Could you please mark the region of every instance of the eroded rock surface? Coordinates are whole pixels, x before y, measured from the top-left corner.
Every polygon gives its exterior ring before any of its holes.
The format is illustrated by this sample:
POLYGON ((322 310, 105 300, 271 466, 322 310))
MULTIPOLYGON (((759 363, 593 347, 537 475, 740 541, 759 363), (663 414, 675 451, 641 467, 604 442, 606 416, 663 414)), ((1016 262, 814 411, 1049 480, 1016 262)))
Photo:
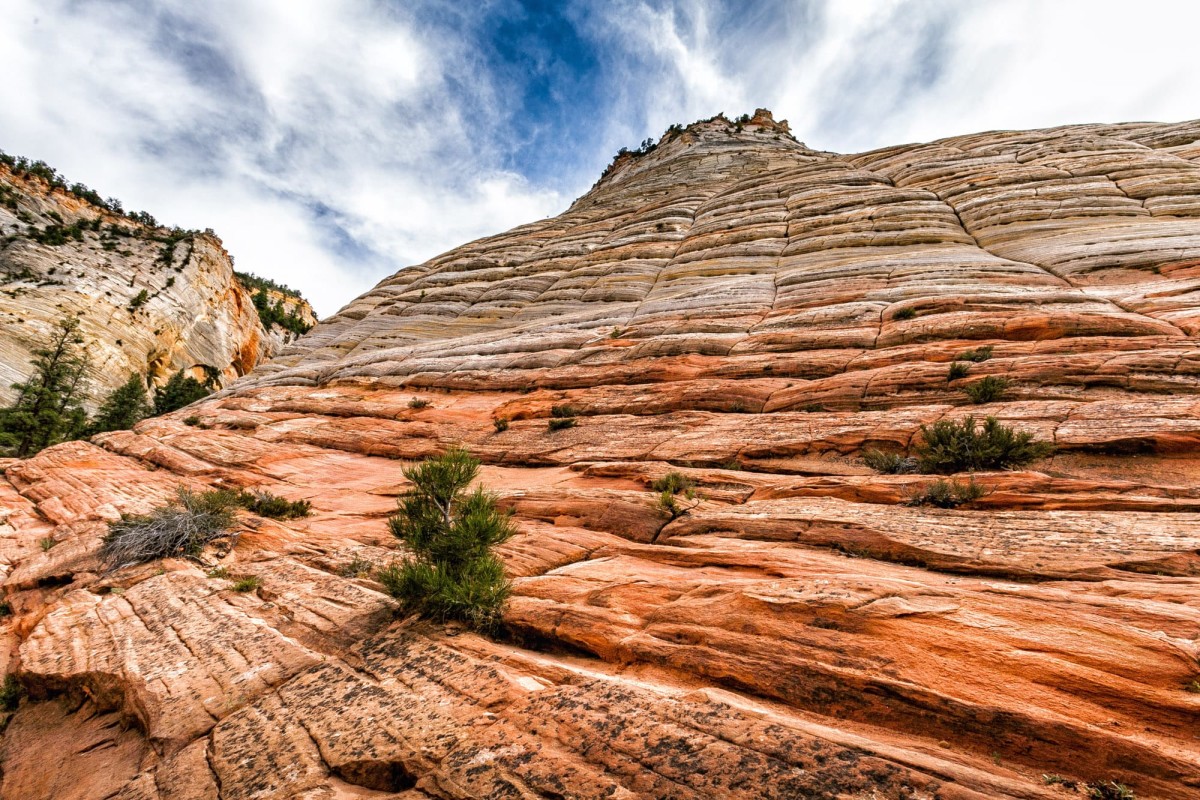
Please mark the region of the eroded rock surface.
POLYGON ((459 249, 389 278, 248 379, 186 411, 8 464, 0 491, 0 558, 6 569, 8 670, 27 692, 3 737, 1 797, 247 800, 286 798, 1052 798, 1083 796, 1085 783, 1120 782, 1144 799, 1200 797, 1200 351, 1194 331, 1200 308, 1200 123, 1104 125, 970 136, 852 156, 813 152, 762 112, 740 127, 719 118, 670 133, 650 154, 624 156, 567 213, 459 249), (384 520, 406 488, 402 466, 458 443, 484 461, 481 479, 514 514, 521 533, 501 549, 515 586, 500 642, 401 618, 368 570, 399 556, 384 520), (245 514, 231 551, 103 573, 95 554, 107 521, 161 504, 177 486, 254 486, 313 503, 313 516, 281 523, 245 514), (1057 445, 1056 455, 1020 471, 975 474, 988 495, 946 511, 906 503, 931 477, 875 474, 860 461, 864 447, 907 448, 930 422, 987 414, 1057 445), (671 518, 650 485, 673 469, 692 477, 700 493, 671 518), (1000 400, 975 408, 961 387, 989 374, 1011 381, 1000 400), (69 780, 36 771, 50 751, 71 753, 69 780), (990 346, 990 356, 948 381, 952 359, 990 346), (554 407, 575 409, 576 428, 548 430, 554 407), (233 577, 257 576, 254 592, 233 592, 233 577))

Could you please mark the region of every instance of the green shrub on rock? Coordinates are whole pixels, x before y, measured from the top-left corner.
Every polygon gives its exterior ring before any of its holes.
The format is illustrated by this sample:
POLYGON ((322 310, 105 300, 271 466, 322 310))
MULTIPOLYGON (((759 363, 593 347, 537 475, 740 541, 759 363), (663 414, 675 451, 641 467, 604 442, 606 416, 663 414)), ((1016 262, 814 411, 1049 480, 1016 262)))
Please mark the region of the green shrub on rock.
POLYGON ((1017 468, 1048 456, 1054 451, 1049 443, 1034 441, 1033 433, 1016 431, 1012 428, 1001 424, 995 417, 988 416, 980 429, 973 416, 968 416, 960 422, 941 420, 930 426, 922 425, 920 429, 922 440, 915 448, 918 470, 923 473, 950 474, 954 472, 1017 468))
POLYGON ((237 493, 237 504, 254 514, 265 517, 283 520, 295 518, 306 517, 311 514, 311 503, 307 500, 290 501, 283 497, 264 491, 243 491, 237 493))
POLYGON ((916 460, 896 453, 892 453, 869 448, 863 451, 863 459, 866 466, 882 474, 903 474, 917 472, 916 460))
POLYGON ((911 506, 933 506, 939 508, 951 509, 974 501, 981 498, 987 494, 986 488, 975 482, 973 478, 966 483, 951 480, 939 479, 909 495, 905 504, 911 506))
POLYGON ((964 390, 973 404, 985 404, 999 400, 1009 387, 1009 381, 1003 377, 989 375, 962 388, 964 390))
POLYGON ((478 474, 479 462, 463 449, 454 449, 403 471, 414 487, 401 499, 399 512, 389 519, 390 530, 412 553, 400 562, 380 570, 377 577, 406 610, 440 622, 456 620, 476 630, 488 632, 496 626, 511 586, 492 548, 512 537, 516 528, 508 516, 497 509, 494 496, 480 487, 468 493, 467 488, 478 474))

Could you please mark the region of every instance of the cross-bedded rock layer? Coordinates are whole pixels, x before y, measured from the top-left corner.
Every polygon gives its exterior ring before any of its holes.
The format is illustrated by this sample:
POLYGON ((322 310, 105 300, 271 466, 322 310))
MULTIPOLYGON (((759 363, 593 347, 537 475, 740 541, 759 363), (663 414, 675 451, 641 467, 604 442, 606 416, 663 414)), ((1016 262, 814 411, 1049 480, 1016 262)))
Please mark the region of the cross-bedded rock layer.
MULTIPOLYGON (((250 371, 296 336, 274 325, 264 328, 252 300, 252 293, 234 276, 232 259, 212 232, 172 232, 94 205, 37 177, 16 174, 0 163, 0 404, 8 404, 15 395, 10 385, 30 377, 32 352, 50 343, 56 322, 64 316, 78 316, 91 360, 86 395, 91 408, 137 371, 162 384, 177 370, 188 370, 199 378, 214 373, 223 385, 250 371)), ((271 291, 270 303, 280 302, 308 324, 316 321, 306 300, 271 291)))
POLYGON ((0 487, 0 552, 7 568, 9 670, 29 692, 4 735, 2 797, 266 800, 270 798, 1047 798, 1080 796, 1084 782, 1120 781, 1143 798, 1200 797, 1200 427, 1196 330, 1200 301, 1200 123, 1104 125, 970 136, 846 157, 807 149, 761 111, 746 124, 717 119, 670 132, 649 154, 626 154, 568 211, 399 272, 231 389, 186 411, 11 464, 0 487), (398 557, 384 520, 406 486, 401 466, 455 444, 483 459, 482 480, 514 514, 521 532, 501 553, 516 584, 501 642, 398 619, 366 567, 398 557), (313 517, 281 523, 246 515, 232 551, 206 556, 262 583, 249 595, 183 560, 101 574, 95 552, 106 521, 162 503, 177 486, 252 485, 314 503, 313 517), (864 447, 909 447, 925 423, 985 413, 1057 445, 1056 455, 1023 471, 976 474, 989 493, 969 506, 942 510, 905 504, 931 477, 873 474, 859 460, 864 447), (675 469, 693 478, 700 494, 672 520, 649 485, 675 469), (1011 381, 1001 400, 975 408, 962 388, 988 374, 1011 381), (991 356, 949 381, 952 359, 990 346, 991 356), (549 431, 554 406, 574 408, 577 427, 549 431), (48 776, 43 764, 66 753, 64 770, 48 776))

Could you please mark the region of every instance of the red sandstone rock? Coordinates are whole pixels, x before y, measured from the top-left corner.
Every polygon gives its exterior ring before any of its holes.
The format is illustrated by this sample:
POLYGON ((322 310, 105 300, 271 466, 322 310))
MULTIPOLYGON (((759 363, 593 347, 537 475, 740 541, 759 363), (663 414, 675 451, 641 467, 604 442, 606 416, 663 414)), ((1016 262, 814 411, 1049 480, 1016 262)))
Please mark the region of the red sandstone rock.
POLYGON ((669 134, 649 156, 624 156, 567 212, 464 247, 391 277, 236 387, 187 410, 201 425, 184 426, 180 413, 8 464, 0 490, 0 561, 6 573, 8 671, 28 690, 0 745, 0 797, 264 800, 279 798, 1053 798, 1073 795, 1041 776, 1127 783, 1141 799, 1198 797, 1200 681, 1200 350, 1195 341, 1200 240, 1200 124, 1087 126, 970 136, 846 157, 807 149, 761 111, 740 130, 720 118, 669 134), (344 569, 356 558, 382 565, 401 555, 384 522, 406 487, 403 465, 461 443, 485 461, 480 479, 515 516, 520 533, 500 549, 515 586, 501 642, 396 617, 381 585, 344 569), (260 487, 313 504, 313 516, 279 523, 244 514, 232 550, 102 574, 95 553, 107 521, 161 504, 178 485, 260 487), (954 510, 909 505, 931 476, 875 474, 860 461, 864 447, 904 450, 920 439, 922 424, 987 414, 1057 445, 1057 454, 1022 471, 974 475, 989 494, 954 510), (658 507, 651 483, 674 469, 694 479, 698 495, 675 520, 658 507), (987 374, 1012 381, 1001 400, 975 408, 961 388, 987 374), (260 588, 242 595, 205 571, 219 559, 231 574, 258 576, 260 588), (984 346, 992 355, 950 382, 951 361, 984 346), (554 407, 576 414, 576 428, 548 430, 554 407), (65 751, 71 767, 53 776, 36 766, 65 751))

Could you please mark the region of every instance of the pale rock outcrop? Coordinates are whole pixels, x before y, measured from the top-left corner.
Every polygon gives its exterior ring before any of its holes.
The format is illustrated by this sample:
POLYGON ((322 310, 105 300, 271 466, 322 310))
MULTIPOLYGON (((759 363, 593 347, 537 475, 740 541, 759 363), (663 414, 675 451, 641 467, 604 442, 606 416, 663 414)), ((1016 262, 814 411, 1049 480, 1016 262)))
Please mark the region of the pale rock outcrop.
MULTIPOLYGON (((0 187, 10 202, 0 204, 0 405, 13 398, 12 384, 28 377, 33 350, 47 345, 57 321, 65 315, 78 315, 92 361, 88 376, 89 407, 136 372, 144 373, 160 384, 180 368, 202 378, 207 367, 225 384, 253 369, 296 337, 274 326, 264 329, 246 288, 234 277, 231 258, 212 231, 174 237, 169 229, 153 227, 91 204, 34 176, 18 176, 0 163, 0 187), (98 224, 59 244, 39 242, 37 237, 49 229, 78 223, 98 224)), ((306 301, 283 295, 286 307, 310 322, 316 322, 306 301)))

